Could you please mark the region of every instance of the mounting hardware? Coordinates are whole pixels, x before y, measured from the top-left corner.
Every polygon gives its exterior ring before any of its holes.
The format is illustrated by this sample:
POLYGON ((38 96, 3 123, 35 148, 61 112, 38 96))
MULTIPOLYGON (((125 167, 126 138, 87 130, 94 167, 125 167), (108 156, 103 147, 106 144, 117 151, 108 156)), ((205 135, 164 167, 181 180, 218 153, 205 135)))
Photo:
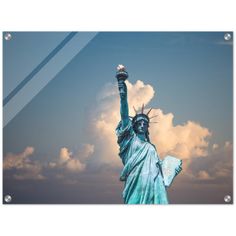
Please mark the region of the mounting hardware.
POLYGON ((224 201, 227 203, 231 202, 231 196, 230 195, 226 195, 224 198, 224 201))
POLYGON ((9 195, 5 195, 4 199, 6 203, 10 203, 12 201, 12 197, 9 195))
POLYGON ((229 33, 225 33, 224 38, 227 42, 228 41, 231 39, 231 34, 229 33))
POLYGON ((10 33, 6 33, 4 36, 5 40, 7 40, 7 41, 11 40, 12 36, 10 33))

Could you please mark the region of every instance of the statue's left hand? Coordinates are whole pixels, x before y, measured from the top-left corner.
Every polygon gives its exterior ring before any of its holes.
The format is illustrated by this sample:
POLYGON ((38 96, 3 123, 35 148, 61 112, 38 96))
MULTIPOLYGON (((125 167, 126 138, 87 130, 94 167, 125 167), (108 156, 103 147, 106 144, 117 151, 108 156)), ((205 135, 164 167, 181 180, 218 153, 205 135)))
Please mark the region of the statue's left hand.
POLYGON ((179 174, 182 169, 182 160, 181 163, 178 167, 178 168, 175 169, 176 175, 179 174))

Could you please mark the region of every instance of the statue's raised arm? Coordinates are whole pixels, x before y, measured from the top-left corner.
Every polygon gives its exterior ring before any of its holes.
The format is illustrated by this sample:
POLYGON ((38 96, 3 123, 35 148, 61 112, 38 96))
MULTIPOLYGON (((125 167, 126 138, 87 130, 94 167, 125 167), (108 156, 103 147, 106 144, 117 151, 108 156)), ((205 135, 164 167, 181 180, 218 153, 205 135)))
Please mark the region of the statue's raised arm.
POLYGON ((127 87, 125 83, 125 81, 128 77, 128 73, 125 71, 125 67, 123 65, 119 65, 117 68, 117 72, 116 77, 118 81, 118 85, 120 97, 120 110, 122 125, 123 128, 126 127, 129 121, 129 111, 127 97, 127 87))

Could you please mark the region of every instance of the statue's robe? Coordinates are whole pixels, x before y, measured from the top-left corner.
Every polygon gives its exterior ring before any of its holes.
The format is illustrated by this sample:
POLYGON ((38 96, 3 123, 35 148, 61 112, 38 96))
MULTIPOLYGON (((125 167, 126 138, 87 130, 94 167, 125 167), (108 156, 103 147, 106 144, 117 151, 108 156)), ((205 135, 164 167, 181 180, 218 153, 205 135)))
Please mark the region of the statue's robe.
POLYGON ((120 180, 125 182, 123 194, 123 199, 126 204, 168 204, 168 200, 167 195, 166 188, 164 184, 163 179, 161 168, 161 161, 157 153, 155 146, 149 142, 140 140, 140 139, 136 134, 133 129, 131 121, 129 121, 128 125, 122 129, 121 121, 117 126, 116 131, 120 148, 119 156, 121 157, 124 167, 121 173, 120 180))

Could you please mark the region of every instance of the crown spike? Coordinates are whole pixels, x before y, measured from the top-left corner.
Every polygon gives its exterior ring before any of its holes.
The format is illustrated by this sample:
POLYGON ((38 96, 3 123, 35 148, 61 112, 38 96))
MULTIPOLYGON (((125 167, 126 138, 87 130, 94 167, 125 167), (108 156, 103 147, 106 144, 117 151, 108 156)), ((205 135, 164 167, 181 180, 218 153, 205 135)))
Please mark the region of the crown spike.
POLYGON ((133 108, 137 116, 137 111, 133 105, 133 108))
POLYGON ((150 119, 151 119, 160 115, 156 115, 149 118, 150 119))
POLYGON ((151 109, 146 113, 147 117, 148 115, 151 111, 153 108, 149 108, 151 109))
POLYGON ((144 110, 144 103, 142 106, 141 114, 143 114, 144 110))

